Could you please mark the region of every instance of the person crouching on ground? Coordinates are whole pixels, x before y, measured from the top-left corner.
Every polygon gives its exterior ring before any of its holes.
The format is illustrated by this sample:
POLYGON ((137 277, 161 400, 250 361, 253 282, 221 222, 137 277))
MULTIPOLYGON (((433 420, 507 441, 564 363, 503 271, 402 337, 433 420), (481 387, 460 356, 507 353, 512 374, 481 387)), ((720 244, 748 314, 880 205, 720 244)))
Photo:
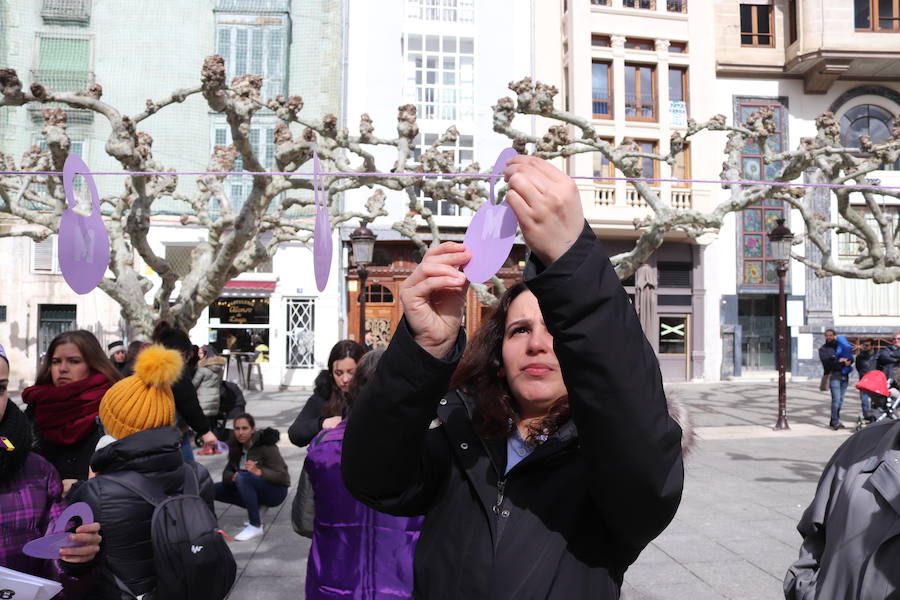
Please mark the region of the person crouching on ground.
POLYGON ((414 598, 463 598, 473 600, 619 598, 625 570, 674 517, 683 490, 682 430, 668 414, 658 359, 643 333, 639 319, 608 258, 609 253, 583 219, 581 198, 575 182, 547 161, 519 155, 508 162, 506 202, 514 212, 531 253, 525 272, 525 284, 509 288, 464 351, 464 320, 468 283, 460 268, 473 257, 463 244, 448 242, 432 248, 399 289, 404 314, 374 375, 355 402, 344 436, 341 466, 345 485, 356 498, 374 509, 396 515, 426 515, 415 553, 414 598))
POLYGON ((339 597, 347 597, 359 600, 375 600, 385 598, 411 598, 413 582, 413 556, 422 523, 422 517, 399 517, 377 512, 354 499, 344 485, 341 476, 341 451, 346 424, 352 419, 352 402, 373 374, 384 350, 376 349, 365 354, 360 361, 350 386, 348 397, 350 412, 347 418, 334 428, 321 432, 309 446, 305 467, 309 475, 315 501, 315 515, 311 547, 307 563, 306 600, 329 600, 339 597))
POLYGON ((206 468, 194 462, 185 464, 181 452, 179 431, 174 425, 175 406, 171 386, 181 374, 183 365, 180 353, 154 344, 139 354, 135 364, 135 374, 118 382, 105 394, 99 408, 100 419, 107 433, 101 440, 91 462, 91 468, 96 476, 73 487, 70 500, 87 502, 103 524, 103 545, 104 568, 91 599, 96 600, 122 600, 123 592, 117 584, 116 577, 136 597, 153 592, 156 586, 151 530, 151 520, 155 506, 115 480, 112 474, 127 471, 138 472, 169 496, 183 493, 185 483, 185 469, 192 468, 199 484, 200 495, 213 512, 213 483, 206 468))
POLYGON ((254 417, 244 412, 233 420, 233 435, 229 441, 229 454, 222 481, 215 484, 215 500, 247 508, 248 522, 244 529, 233 538, 237 541, 245 541, 253 539, 263 534, 263 526, 260 511, 260 507, 272 507, 280 505, 286 498, 290 484, 288 468, 277 446, 280 436, 279 430, 267 428, 257 432, 254 417))
POLYGON ((4 349, 0 345, 0 566, 24 573, 60 581, 63 585, 62 600, 85 598, 97 565, 95 558, 100 549, 100 526, 97 522, 81 524, 70 538, 82 545, 60 549, 60 560, 52 561, 26 556, 22 551, 23 544, 47 534, 51 525, 67 506, 62 497, 63 488, 57 471, 41 456, 31 452, 31 423, 14 403, 9 401, 7 392, 9 373, 9 363, 4 349))

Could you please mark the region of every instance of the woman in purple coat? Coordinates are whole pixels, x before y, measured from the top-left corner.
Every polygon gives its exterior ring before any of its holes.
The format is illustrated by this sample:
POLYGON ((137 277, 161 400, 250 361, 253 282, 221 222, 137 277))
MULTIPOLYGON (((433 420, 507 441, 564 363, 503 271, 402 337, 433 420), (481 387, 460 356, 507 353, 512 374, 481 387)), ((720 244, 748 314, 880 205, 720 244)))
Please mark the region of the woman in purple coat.
MULTIPOLYGON (((341 473, 341 452, 344 433, 348 418, 333 428, 324 430, 310 443, 305 466, 310 478, 316 501, 312 544, 307 563, 306 600, 352 599, 357 600, 410 598, 412 594, 413 572, 413 556, 423 517, 397 517, 377 512, 354 499, 343 484, 341 473)), ((373 373, 384 350, 373 350, 362 357, 350 386, 349 398, 351 402, 373 373)))

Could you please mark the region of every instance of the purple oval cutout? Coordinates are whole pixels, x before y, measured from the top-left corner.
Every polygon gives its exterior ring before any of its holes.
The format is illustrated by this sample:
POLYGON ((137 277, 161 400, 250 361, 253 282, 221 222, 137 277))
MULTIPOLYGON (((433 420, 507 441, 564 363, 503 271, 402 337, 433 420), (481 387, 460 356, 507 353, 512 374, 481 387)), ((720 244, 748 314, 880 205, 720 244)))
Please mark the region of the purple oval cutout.
MULTIPOLYGON (((479 283, 487 281, 500 269, 507 258, 513 246, 518 225, 516 215, 506 203, 496 205, 494 191, 496 179, 491 179, 489 199, 477 211, 467 229, 464 241, 465 248, 473 255, 470 261, 464 266, 463 271, 470 282, 479 283)), ((505 170, 508 160, 519 154, 512 148, 506 148, 500 155, 492 171, 492 175, 500 175, 505 170)))
POLYGON ((31 541, 25 544, 22 550, 24 554, 37 558, 48 559, 58 559, 60 555, 60 548, 78 546, 83 544, 79 542, 72 542, 69 538, 70 534, 65 531, 69 521, 76 517, 81 518, 81 524, 88 524, 94 521, 93 513, 89 505, 84 502, 77 502, 66 508, 60 515, 55 523, 53 532, 43 537, 31 541))
POLYGON ((101 281, 108 267, 110 252, 109 236, 103 222, 100 210, 100 199, 88 166, 76 154, 68 154, 63 171, 63 184, 68 206, 60 221, 58 243, 58 261, 65 280, 72 290, 79 294, 85 294, 93 290, 101 281), (73 186, 73 181, 76 174, 81 174, 90 193, 92 204, 92 214, 87 217, 81 216, 73 210, 77 206, 73 186))
POLYGON ((319 160, 316 149, 313 149, 313 174, 314 198, 316 209, 313 243, 313 255, 316 284, 319 291, 324 291, 328 281, 332 257, 333 243, 326 197, 322 189, 322 178, 319 160))

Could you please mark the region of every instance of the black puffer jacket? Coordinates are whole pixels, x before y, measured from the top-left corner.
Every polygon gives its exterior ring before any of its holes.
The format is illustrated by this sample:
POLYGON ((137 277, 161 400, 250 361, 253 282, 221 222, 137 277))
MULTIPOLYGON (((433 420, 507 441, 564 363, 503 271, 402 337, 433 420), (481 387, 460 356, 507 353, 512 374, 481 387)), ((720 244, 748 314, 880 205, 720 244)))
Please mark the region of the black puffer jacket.
POLYGON ((316 378, 314 392, 307 400, 302 410, 288 430, 288 435, 291 443, 299 447, 306 447, 322 429, 322 424, 324 420, 323 410, 331 396, 334 383, 332 374, 327 370, 322 370, 316 378))
MULTIPOLYGON (((286 487, 290 485, 289 470, 277 446, 281 433, 275 428, 266 428, 254 432, 250 447, 247 451, 247 459, 255 462, 262 472, 261 478, 272 484, 286 487)), ((233 434, 229 440, 229 452, 228 461, 223 471, 223 482, 230 484, 233 476, 238 470, 244 449, 243 445, 238 442, 233 434)))
POLYGON ((644 336, 636 314, 594 234, 586 225, 578 241, 558 260, 538 274, 541 265, 530 264, 525 281, 538 300, 569 394, 572 419, 506 474, 506 440, 484 440, 473 427, 474 405, 468 395, 446 389, 462 350, 462 332, 451 355, 439 361, 417 345, 403 319, 371 380, 357 399, 344 437, 342 467, 344 481, 353 495, 376 510, 401 515, 426 514, 415 556, 413 597, 431 600, 618 599, 624 571, 671 520, 679 503, 683 485, 681 430, 668 414, 657 357, 644 336))
MULTIPOLYGON (((185 465, 181 453, 179 431, 173 427, 162 427, 143 431, 130 435, 103 448, 95 453, 90 466, 99 476, 79 484, 69 495, 71 502, 84 501, 91 506, 95 520, 101 524, 103 540, 101 550, 105 565, 95 591, 90 597, 95 600, 120 600, 123 596, 112 576, 113 571, 137 596, 155 589, 155 577, 150 529, 153 506, 126 488, 103 477, 103 474, 122 471, 134 471, 146 476, 161 487, 168 496, 180 493, 183 489, 185 465)), ((213 511, 214 492, 211 477, 202 465, 190 463, 189 468, 195 468, 200 486, 200 494, 213 511)))

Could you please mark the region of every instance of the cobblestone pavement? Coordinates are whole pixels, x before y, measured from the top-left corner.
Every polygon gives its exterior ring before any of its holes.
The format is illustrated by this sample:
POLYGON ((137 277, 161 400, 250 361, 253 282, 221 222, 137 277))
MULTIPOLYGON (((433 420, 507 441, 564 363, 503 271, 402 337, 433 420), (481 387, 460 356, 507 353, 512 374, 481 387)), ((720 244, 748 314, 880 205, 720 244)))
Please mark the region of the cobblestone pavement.
MULTIPOLYGON (((669 394, 676 394, 689 406, 699 439, 686 460, 686 482, 682 504, 671 526, 644 551, 625 576, 623 600, 649 600, 764 599, 781 597, 781 580, 798 551, 800 539, 794 527, 812 497, 819 475, 832 452, 849 436, 849 429, 836 432, 828 429, 829 394, 818 391, 815 381, 791 383, 788 389, 788 412, 791 431, 775 432, 771 429, 776 417, 777 386, 768 382, 729 382, 709 384, 671 384, 669 394)), ((260 600, 302 598, 309 541, 292 532, 289 513, 293 490, 284 504, 266 517, 264 537, 247 542, 231 542, 239 568, 239 577, 230 598, 260 600)), ((306 452, 290 445, 285 432, 310 392, 302 391, 248 392, 248 411, 256 417, 259 426, 274 426, 282 431, 281 449, 295 483, 306 452)), ((247 513, 241 508, 216 504, 223 529, 232 535, 241 529, 247 513)), ((844 421, 850 429, 859 411, 858 395, 850 388, 843 412, 844 421)), ((198 457, 218 479, 224 462, 224 456, 198 457)))

